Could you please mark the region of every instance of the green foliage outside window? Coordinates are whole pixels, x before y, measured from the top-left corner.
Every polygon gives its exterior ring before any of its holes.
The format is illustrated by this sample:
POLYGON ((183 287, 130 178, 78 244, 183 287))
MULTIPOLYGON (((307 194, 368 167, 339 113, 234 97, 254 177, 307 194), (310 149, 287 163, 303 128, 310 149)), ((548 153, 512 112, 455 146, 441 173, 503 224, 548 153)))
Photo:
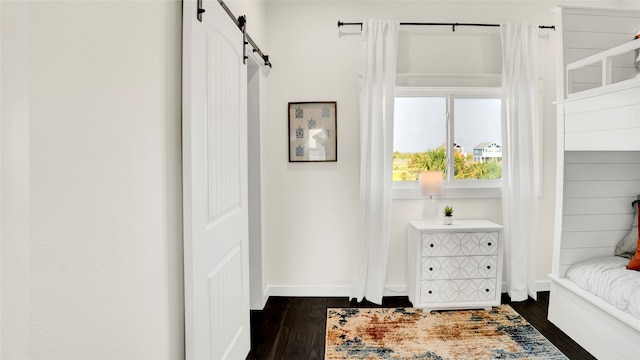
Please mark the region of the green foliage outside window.
MULTIPOLYGON (((427 170, 439 170, 443 172, 443 177, 446 178, 446 153, 444 148, 437 148, 426 152, 416 153, 408 153, 394 152, 393 169, 393 181, 417 181, 420 171, 427 170)), ((460 151, 454 151, 454 179, 500 179, 502 176, 502 168, 501 161, 474 162, 472 153, 465 156, 460 151)))

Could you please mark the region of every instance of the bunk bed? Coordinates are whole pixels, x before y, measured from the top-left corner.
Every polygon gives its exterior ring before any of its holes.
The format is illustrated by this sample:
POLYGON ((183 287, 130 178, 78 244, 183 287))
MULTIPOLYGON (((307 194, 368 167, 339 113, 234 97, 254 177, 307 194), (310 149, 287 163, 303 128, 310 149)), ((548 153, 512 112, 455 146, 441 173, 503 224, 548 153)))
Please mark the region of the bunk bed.
POLYGON ((636 309, 640 300, 640 271, 623 269, 630 259, 616 256, 616 247, 623 238, 632 234, 632 225, 635 214, 633 205, 640 191, 640 67, 634 69, 629 65, 640 66, 640 40, 629 34, 629 41, 570 63, 562 63, 562 86, 558 87, 561 95, 557 105, 558 118, 556 216, 552 265, 549 312, 548 319, 598 359, 640 359, 640 310, 636 309), (598 267, 627 271, 610 282, 630 281, 620 287, 630 299, 616 300, 602 294, 597 295, 584 284, 589 282, 583 270, 577 270, 580 264, 592 269, 598 267), (600 77, 599 84, 586 86, 576 79, 595 68, 600 77), (621 63, 622 59, 626 62, 626 77, 615 66, 621 63))

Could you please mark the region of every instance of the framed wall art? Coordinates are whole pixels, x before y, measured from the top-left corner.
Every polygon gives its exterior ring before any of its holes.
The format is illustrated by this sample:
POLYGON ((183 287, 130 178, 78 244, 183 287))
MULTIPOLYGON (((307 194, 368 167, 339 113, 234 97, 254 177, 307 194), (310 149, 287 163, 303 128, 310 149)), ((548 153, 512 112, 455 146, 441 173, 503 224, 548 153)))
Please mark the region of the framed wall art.
POLYGON ((329 101, 327 102, 288 102, 288 109, 289 154, 289 162, 337 162, 337 110, 335 101, 329 101))

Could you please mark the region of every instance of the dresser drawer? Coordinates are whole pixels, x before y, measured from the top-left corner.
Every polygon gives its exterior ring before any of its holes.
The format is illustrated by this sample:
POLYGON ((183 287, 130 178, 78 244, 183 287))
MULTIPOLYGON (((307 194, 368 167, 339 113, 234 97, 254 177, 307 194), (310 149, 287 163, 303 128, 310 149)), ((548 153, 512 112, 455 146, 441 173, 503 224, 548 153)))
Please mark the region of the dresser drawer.
POLYGON ((421 280, 448 279, 496 278, 498 265, 498 255, 491 255, 489 256, 463 256, 441 257, 428 257, 422 258, 421 271, 421 280))
POLYGON ((500 237, 498 232, 461 232, 459 233, 423 233, 421 241, 421 252, 423 257, 442 256, 462 256, 485 255, 494 255, 498 253, 498 241, 500 237))
POLYGON ((488 301, 495 300, 496 296, 496 278, 491 279, 470 279, 448 280, 427 280, 421 282, 421 289, 420 302, 424 304, 429 303, 461 302, 484 301, 488 301))

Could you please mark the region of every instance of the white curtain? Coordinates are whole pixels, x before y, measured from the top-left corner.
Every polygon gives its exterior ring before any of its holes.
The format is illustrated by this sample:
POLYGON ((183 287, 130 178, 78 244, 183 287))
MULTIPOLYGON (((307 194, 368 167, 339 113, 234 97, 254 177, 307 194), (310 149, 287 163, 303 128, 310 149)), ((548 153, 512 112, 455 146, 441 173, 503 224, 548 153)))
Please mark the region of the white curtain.
POLYGON ((371 19, 364 21, 361 45, 362 72, 360 102, 360 200, 358 225, 357 266, 357 276, 352 288, 351 297, 361 301, 365 298, 374 303, 381 304, 387 274, 390 236, 391 192, 392 178, 394 91, 395 86, 399 22, 371 19))
POLYGON ((503 163, 503 210, 507 290, 513 302, 526 300, 528 295, 536 300, 535 267, 535 248, 537 237, 538 188, 540 164, 539 153, 540 121, 539 117, 537 68, 538 56, 538 34, 537 27, 524 23, 501 23, 501 35, 503 59, 502 86, 503 163))

